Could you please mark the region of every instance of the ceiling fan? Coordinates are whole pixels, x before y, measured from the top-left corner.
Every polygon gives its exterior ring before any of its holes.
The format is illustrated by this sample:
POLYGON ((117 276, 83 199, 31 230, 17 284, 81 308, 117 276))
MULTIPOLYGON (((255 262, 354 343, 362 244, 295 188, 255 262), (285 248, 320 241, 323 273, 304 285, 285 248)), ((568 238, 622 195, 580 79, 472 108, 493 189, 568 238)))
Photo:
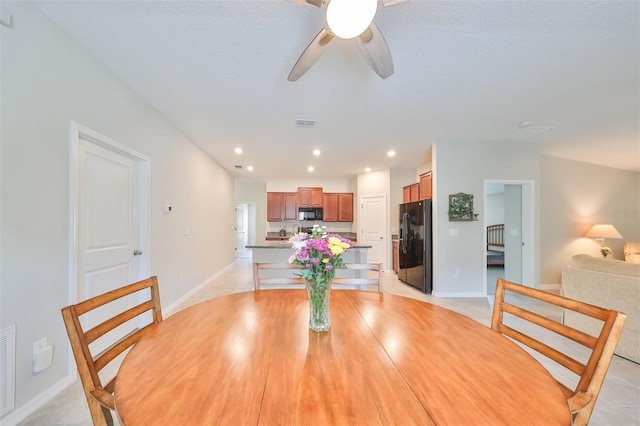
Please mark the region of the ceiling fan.
POLYGON ((296 81, 317 61, 328 45, 335 37, 346 39, 355 38, 360 51, 371 67, 381 78, 385 79, 394 73, 392 57, 389 48, 377 25, 373 22, 379 2, 385 6, 396 4, 405 0, 289 0, 291 2, 323 8, 326 19, 326 25, 305 49, 295 64, 288 77, 288 81, 296 81))

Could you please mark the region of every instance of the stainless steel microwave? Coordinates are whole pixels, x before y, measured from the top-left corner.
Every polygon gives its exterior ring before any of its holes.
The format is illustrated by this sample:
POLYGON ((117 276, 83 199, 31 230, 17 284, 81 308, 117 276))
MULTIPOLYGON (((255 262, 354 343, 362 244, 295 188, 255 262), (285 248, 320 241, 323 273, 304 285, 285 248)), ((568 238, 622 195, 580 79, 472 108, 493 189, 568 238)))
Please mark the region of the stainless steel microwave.
POLYGON ((299 207, 298 212, 298 221, 321 221, 323 218, 323 209, 319 208, 299 207))

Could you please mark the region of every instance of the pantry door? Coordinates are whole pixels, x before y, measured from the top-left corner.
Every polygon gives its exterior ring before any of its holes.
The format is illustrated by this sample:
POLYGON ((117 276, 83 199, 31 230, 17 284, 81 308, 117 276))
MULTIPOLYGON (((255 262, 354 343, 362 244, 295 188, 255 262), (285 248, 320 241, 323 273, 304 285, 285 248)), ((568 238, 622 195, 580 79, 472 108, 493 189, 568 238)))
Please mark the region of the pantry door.
POLYGON ((384 268, 386 264, 386 252, 387 240, 386 236, 387 210, 387 204, 386 195, 372 195, 370 196, 362 196, 360 200, 361 207, 360 212, 360 223, 361 232, 358 241, 371 247, 368 251, 367 260, 371 262, 380 262, 384 268))

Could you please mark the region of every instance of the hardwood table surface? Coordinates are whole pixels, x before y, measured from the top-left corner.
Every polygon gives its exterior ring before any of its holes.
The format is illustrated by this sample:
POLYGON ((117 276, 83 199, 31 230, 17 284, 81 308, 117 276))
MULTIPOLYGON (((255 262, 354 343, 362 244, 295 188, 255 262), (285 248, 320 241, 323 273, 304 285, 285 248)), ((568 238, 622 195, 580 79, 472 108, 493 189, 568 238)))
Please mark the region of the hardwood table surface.
POLYGON ((127 426, 145 425, 282 424, 484 425, 509 424, 570 425, 570 413, 560 388, 541 364, 513 342, 482 324, 447 309, 413 299, 381 293, 346 290, 332 290, 330 302, 331 328, 329 332, 317 333, 308 329, 308 302, 305 290, 265 290, 233 294, 205 301, 179 312, 153 327, 127 355, 120 368, 115 389, 116 410, 121 423, 127 426))

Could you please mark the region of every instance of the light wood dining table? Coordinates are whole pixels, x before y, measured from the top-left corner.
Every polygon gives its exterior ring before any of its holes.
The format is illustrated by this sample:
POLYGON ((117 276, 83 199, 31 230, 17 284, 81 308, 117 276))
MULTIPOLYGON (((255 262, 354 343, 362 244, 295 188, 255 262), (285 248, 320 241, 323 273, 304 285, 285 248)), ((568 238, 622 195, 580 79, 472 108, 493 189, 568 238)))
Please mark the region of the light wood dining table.
POLYGON ((126 356, 119 371, 115 389, 115 404, 120 423, 126 426, 149 425, 246 425, 264 424, 327 425, 331 424, 436 425, 569 425, 571 421, 566 401, 558 385, 542 365, 516 344, 482 324, 445 308, 413 299, 381 293, 345 290, 332 290, 330 302, 331 328, 329 332, 319 333, 308 330, 308 302, 305 290, 264 290, 229 295, 202 302, 175 314, 152 328, 126 356))

